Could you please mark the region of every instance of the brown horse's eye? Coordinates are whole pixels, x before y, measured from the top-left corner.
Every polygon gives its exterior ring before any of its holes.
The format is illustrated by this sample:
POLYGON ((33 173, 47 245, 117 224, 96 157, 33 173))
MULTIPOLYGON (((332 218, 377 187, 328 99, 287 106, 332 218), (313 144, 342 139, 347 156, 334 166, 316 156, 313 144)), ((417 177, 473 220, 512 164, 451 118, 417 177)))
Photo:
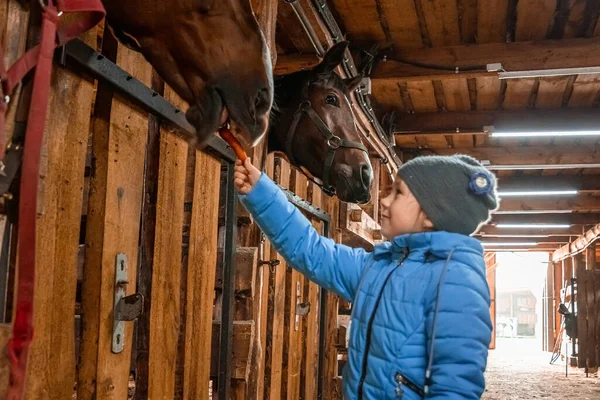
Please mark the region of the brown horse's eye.
POLYGON ((339 105, 338 97, 334 95, 327 95, 326 100, 326 104, 337 106, 339 105))
POLYGON ((204 15, 210 14, 214 6, 215 1, 213 0, 199 0, 199 12, 202 14, 206 14, 204 15))

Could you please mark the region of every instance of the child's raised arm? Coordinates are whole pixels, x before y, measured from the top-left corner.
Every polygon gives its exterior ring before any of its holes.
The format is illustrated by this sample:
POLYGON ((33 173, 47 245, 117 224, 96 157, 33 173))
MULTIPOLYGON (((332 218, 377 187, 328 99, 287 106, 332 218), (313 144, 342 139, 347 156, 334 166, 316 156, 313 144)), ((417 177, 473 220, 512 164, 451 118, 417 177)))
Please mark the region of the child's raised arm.
POLYGON ((305 216, 292 204, 288 201, 285 195, 269 178, 266 174, 262 174, 252 165, 248 157, 243 165, 238 160, 234 179, 240 193, 240 200, 274 247, 285 259, 288 264, 324 288, 335 292, 350 301, 353 301, 364 268, 373 255, 362 249, 353 249, 347 246, 336 244, 333 240, 320 236, 305 216))

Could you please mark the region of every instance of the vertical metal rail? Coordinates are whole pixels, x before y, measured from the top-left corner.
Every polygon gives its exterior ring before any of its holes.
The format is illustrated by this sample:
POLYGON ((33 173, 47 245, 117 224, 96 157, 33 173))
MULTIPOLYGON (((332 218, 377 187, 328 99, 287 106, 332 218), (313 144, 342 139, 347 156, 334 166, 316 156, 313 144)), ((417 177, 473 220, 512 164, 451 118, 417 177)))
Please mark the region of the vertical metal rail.
POLYGON ((223 258, 222 281, 223 290, 222 295, 222 306, 218 370, 218 398, 221 400, 229 400, 231 388, 231 369, 233 322, 234 292, 234 279, 233 279, 235 256, 236 236, 236 197, 233 177, 234 177, 234 162, 226 162, 226 173, 227 177, 225 207, 225 232, 223 258))

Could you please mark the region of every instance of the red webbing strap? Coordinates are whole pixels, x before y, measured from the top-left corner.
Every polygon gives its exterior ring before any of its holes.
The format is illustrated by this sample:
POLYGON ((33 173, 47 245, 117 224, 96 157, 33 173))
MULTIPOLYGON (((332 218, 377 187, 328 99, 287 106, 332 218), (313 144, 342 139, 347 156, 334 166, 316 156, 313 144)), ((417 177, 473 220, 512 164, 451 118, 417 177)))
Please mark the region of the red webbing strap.
MULTIPOLYGON (((7 400, 21 400, 24 395, 29 346, 33 337, 33 316, 35 272, 37 201, 40 156, 50 90, 52 63, 55 48, 62 45, 95 26, 104 17, 104 9, 99 0, 58 0, 58 10, 52 0, 48 0, 48 4, 43 12, 41 43, 14 64, 8 71, 0 68, 0 76, 3 80, 4 95, 9 95, 18 81, 35 66, 37 67, 34 75, 32 97, 28 118, 25 139, 19 200, 18 247, 18 277, 15 315, 13 323, 13 335, 9 342, 8 353, 11 363, 10 384, 7 395, 7 400), (83 13, 73 24, 58 27, 60 22, 59 10, 66 13, 83 13)), ((0 139, 4 145, 4 114, 6 110, 6 102, 0 112, 0 139)))

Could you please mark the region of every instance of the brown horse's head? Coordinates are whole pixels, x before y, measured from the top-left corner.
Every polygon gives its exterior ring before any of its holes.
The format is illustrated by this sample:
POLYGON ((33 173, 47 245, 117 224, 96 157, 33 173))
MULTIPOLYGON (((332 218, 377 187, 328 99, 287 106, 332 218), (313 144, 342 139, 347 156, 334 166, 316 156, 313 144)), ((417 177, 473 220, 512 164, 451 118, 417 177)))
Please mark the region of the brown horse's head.
POLYGON ((269 140, 270 151, 283 151, 291 162, 322 182, 331 195, 334 190, 340 200, 355 203, 367 203, 370 199, 370 191, 374 173, 365 147, 361 148, 361 139, 355 122, 350 100, 350 92, 360 84, 361 76, 344 80, 333 71, 342 61, 349 42, 340 42, 329 50, 320 64, 311 71, 298 72, 278 79, 276 83, 275 96, 277 104, 269 140))
POLYGON ((250 0, 182 0, 160 1, 134 0, 103 0, 107 13, 107 18, 117 37, 141 52, 163 78, 190 106, 185 115, 197 131, 197 145, 201 147, 228 118, 232 123, 234 133, 246 147, 253 147, 266 132, 273 96, 272 66, 268 47, 251 8, 250 0))

